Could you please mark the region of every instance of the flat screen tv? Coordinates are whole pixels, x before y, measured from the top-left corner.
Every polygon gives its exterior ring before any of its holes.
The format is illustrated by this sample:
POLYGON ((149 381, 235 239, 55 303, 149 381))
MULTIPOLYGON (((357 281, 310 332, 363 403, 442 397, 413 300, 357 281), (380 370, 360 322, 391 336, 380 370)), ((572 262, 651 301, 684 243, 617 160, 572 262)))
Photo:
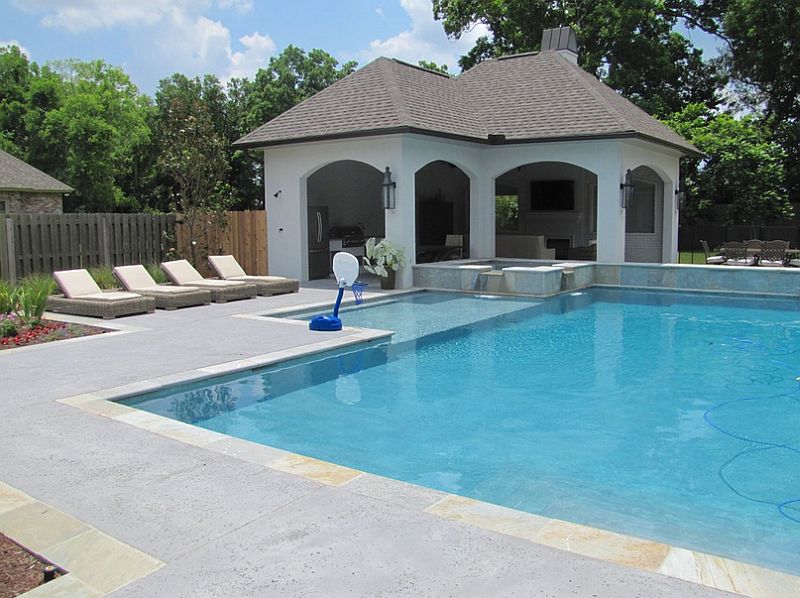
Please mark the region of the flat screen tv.
POLYGON ((531 211, 569 211, 574 210, 575 205, 574 190, 574 181, 570 180, 547 180, 543 181, 531 181, 531 211))

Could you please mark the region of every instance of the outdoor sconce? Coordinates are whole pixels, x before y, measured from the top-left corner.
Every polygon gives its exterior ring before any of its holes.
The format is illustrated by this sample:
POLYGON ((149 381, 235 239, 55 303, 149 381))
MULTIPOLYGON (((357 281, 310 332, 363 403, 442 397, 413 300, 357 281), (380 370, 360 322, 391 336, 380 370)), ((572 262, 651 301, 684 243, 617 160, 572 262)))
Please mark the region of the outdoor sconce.
POLYGON ((395 209, 396 205, 395 197, 396 183, 392 179, 390 168, 387 166, 384 173, 384 178, 382 184, 382 200, 384 209, 389 210, 395 209))
POLYGON ((273 197, 277 199, 282 193, 282 190, 279 190, 273 194, 273 197))
POLYGON ((634 185, 631 179, 631 172, 629 168, 626 173, 624 182, 620 184, 620 188, 622 191, 622 207, 627 209, 631 206, 633 197, 634 189, 634 185))

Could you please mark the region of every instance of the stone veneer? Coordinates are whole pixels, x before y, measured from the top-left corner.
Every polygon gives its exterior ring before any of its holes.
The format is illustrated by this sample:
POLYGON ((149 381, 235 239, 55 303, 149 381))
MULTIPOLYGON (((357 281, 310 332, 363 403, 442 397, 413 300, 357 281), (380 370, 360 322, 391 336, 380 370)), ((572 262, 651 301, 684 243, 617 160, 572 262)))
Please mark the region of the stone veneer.
POLYGON ((605 286, 694 291, 738 293, 800 297, 800 268, 751 267, 662 264, 618 264, 553 262, 500 259, 467 261, 418 265, 414 267, 414 285, 421 288, 502 293, 535 296, 550 296, 560 292, 593 286, 605 286))
POLYGON ((59 214, 63 212, 63 195, 59 193, 35 192, 0 191, 0 202, 5 202, 5 213, 42 213, 59 214))

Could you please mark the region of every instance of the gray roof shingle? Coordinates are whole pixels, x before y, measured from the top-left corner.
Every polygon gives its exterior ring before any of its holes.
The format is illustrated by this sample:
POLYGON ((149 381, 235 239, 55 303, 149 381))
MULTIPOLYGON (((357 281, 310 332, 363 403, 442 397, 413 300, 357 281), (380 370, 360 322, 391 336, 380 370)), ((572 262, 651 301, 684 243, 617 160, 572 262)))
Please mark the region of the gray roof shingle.
MULTIPOLYGON (((689 154, 699 154, 698 150, 683 138, 588 73, 555 51, 511 56, 484 61, 456 78, 451 78, 395 60, 379 58, 265 124, 236 142, 239 147, 258 147, 328 138, 353 137, 400 132, 414 132, 463 138, 486 143, 490 135, 513 142, 603 137, 642 137, 671 146, 689 154)), ((492 143, 503 140, 493 136, 492 143)))
POLYGON ((71 187, 0 149, 0 190, 13 191, 34 191, 60 193, 68 193, 74 190, 71 187))

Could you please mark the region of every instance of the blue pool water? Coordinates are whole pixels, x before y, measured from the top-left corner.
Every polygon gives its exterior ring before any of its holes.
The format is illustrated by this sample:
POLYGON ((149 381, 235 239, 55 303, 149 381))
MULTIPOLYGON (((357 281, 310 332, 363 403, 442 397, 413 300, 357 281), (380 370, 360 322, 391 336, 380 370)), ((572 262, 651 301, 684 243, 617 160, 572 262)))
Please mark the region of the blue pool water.
POLYGON ((345 325, 396 329, 392 342, 289 362, 254 372, 146 395, 126 402, 133 406, 210 429, 370 472, 530 512, 656 540, 800 574, 800 301, 599 289, 543 300, 479 297, 426 292, 342 312, 345 325))

